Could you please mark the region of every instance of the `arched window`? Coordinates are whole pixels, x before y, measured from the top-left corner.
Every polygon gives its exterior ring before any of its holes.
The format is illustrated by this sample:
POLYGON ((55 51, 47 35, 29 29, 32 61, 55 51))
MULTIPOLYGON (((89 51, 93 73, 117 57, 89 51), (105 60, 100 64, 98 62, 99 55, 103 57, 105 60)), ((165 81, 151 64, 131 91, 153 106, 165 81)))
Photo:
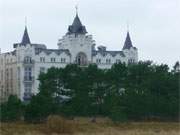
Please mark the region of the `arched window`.
POLYGON ((81 52, 79 53, 78 54, 76 58, 76 64, 77 64, 82 66, 87 65, 87 57, 85 53, 81 52))

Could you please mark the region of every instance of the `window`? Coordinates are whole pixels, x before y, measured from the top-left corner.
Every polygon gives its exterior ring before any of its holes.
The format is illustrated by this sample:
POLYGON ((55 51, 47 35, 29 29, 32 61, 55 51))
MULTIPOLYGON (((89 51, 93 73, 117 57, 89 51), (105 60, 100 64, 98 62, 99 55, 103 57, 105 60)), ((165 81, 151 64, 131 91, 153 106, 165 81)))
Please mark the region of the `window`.
POLYGON ((40 67, 40 73, 45 73, 45 67, 40 67))
POLYGON ((32 81, 32 68, 30 67, 25 67, 24 80, 28 81, 32 81))
POLYGON ((24 86, 25 90, 24 95, 24 100, 30 100, 32 95, 31 93, 32 89, 32 85, 30 84, 25 84, 24 86))
POLYGON ((1 70, 1 79, 3 82, 3 70, 1 70))
POLYGON ((40 57, 40 62, 45 62, 45 57, 40 57))
POLYGON ((61 58, 61 63, 65 63, 66 61, 66 59, 65 58, 61 58))
POLYGON ((19 81, 20 79, 20 75, 21 71, 20 73, 20 67, 18 67, 17 70, 18 74, 17 72, 17 77, 19 81))
POLYGON ((111 59, 106 59, 106 64, 110 64, 111 63, 111 59))
POLYGON ((121 63, 121 60, 120 59, 116 59, 116 63, 121 63))
POLYGON ((13 68, 10 69, 11 79, 13 79, 13 68))
POLYGON ((27 63, 32 63, 32 58, 28 56, 27 55, 24 59, 24 62, 27 63))
POLYGON ((51 58, 51 62, 55 62, 57 60, 55 58, 51 58))
POLYGON ((25 93, 31 93, 32 85, 30 84, 25 84, 25 93))
POLYGON ((1 66, 3 63, 3 59, 1 59, 1 66))
POLYGON ((135 60, 133 59, 129 59, 128 62, 129 64, 134 63, 135 63, 135 60))
POLYGON ((9 75, 9 71, 10 70, 6 69, 6 75, 8 81, 9 75))
POLYGON ((85 66, 88 62, 86 54, 82 52, 78 53, 78 55, 76 57, 76 63, 81 66, 85 66))
POLYGON ((96 63, 99 64, 101 63, 101 59, 96 59, 96 63))

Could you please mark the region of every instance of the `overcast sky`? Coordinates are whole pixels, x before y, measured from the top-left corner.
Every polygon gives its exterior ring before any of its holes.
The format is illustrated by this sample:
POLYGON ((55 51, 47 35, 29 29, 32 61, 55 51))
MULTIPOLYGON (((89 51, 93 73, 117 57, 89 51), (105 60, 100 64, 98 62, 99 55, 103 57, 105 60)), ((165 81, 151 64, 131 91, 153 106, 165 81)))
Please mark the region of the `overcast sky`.
POLYGON ((124 43, 127 31, 127 21, 129 26, 130 35, 134 46, 138 48, 140 60, 152 60, 158 64, 165 63, 171 66, 178 60, 180 60, 180 0, 0 0, 0 44, 1 52, 13 51, 13 44, 21 41, 25 23, 25 17, 27 17, 28 32, 32 43, 41 43, 46 44, 48 48, 57 48, 57 42, 67 31, 68 25, 72 24, 75 14, 75 6, 78 2, 80 20, 86 27, 88 34, 92 34, 96 41, 96 45, 106 45, 108 50, 121 50, 124 43))

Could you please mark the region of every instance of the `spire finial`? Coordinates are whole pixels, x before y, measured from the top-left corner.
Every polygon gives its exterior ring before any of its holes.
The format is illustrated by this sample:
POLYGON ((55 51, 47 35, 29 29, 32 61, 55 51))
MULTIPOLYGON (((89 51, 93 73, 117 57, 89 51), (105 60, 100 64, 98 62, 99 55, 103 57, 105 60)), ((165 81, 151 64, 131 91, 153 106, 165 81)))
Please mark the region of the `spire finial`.
POLYGON ((27 17, 25 15, 25 27, 27 27, 27 17))
POLYGON ((127 21, 127 32, 129 32, 129 21, 127 21))
POLYGON ((75 7, 76 11, 76 15, 78 15, 78 3, 75 7))

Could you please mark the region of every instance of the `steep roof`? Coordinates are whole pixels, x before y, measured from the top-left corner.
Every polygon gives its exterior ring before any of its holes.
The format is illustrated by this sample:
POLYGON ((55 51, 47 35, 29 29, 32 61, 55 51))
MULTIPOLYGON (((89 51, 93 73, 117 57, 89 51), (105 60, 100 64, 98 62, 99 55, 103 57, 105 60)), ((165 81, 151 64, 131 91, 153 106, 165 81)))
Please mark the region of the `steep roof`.
POLYGON ((25 27, 24 34, 23 35, 21 43, 22 45, 31 44, 30 39, 28 33, 26 25, 25 27))
POLYGON ((78 14, 76 14, 76 17, 75 17, 72 25, 77 27, 81 27, 82 25, 82 24, 79 18, 78 14))
POLYGON ((125 42, 123 47, 123 51, 125 49, 131 49, 129 48, 133 47, 130 36, 129 32, 127 32, 127 34, 125 42))
POLYGON ((68 55, 71 55, 69 50, 67 49, 54 49, 40 48, 36 48, 37 52, 36 50, 36 55, 38 55, 42 52, 43 52, 48 55, 54 52, 55 53, 58 55, 59 55, 64 52, 65 53, 68 55))
POLYGON ((124 55, 123 51, 105 51, 93 50, 92 53, 93 56, 95 56, 99 53, 103 56, 107 56, 105 55, 109 54, 113 57, 114 57, 119 54, 120 55, 123 57, 125 57, 125 53, 124 55))
POLYGON ((68 28, 68 30, 67 34, 86 34, 87 32, 85 26, 83 25, 82 24, 79 18, 78 14, 76 14, 76 15, 72 24, 72 26, 71 24, 68 28))

